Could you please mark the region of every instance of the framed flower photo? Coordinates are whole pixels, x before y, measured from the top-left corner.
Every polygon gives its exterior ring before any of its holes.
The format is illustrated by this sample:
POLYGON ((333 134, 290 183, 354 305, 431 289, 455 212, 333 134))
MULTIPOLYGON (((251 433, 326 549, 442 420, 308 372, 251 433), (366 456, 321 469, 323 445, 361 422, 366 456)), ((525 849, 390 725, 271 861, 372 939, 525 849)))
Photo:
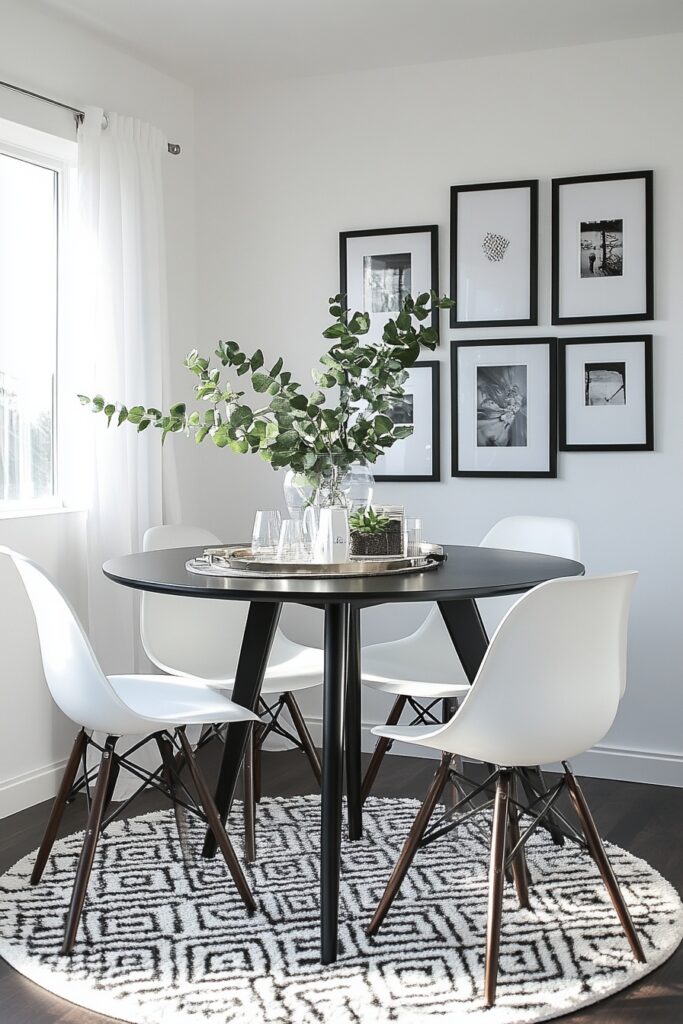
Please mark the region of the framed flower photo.
POLYGON ((597 323, 654 319, 653 223, 653 171, 635 171, 556 179, 552 182, 552 324, 597 323))
MULTIPOLYGON (((439 293, 438 242, 438 225, 405 227, 340 232, 340 291, 351 311, 359 310, 370 314, 371 326, 367 338, 372 341, 380 340, 386 320, 397 316, 406 295, 415 296, 433 290, 439 293)), ((431 314, 431 326, 438 331, 439 326, 438 309, 431 314)))
POLYGON ((451 221, 450 296, 455 300, 450 322, 451 328, 507 326, 527 326, 537 324, 538 262, 538 180, 452 186, 451 191, 451 221))
POLYGON ((404 385, 405 395, 386 413, 395 424, 413 426, 413 434, 398 441, 377 459, 372 471, 376 481, 431 482, 440 480, 440 363, 434 359, 416 362, 408 371, 408 379, 404 385))
POLYGON ((556 477, 557 419, 556 394, 556 338, 519 340, 451 341, 452 464, 452 476, 519 477, 556 477))
POLYGON ((564 451, 652 451, 654 447, 652 335, 627 335, 618 337, 586 337, 561 339, 559 343, 559 413, 560 449, 564 451))

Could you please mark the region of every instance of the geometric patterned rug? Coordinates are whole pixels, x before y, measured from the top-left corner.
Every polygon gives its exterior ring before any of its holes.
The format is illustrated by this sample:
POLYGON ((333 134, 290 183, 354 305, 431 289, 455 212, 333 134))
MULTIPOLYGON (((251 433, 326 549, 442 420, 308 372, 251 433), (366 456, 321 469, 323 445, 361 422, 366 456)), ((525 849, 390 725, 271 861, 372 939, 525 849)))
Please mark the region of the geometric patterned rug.
MULTIPOLYGON (((199 821, 191 823, 192 856, 187 867, 182 856, 171 809, 114 823, 99 846, 75 951, 70 958, 58 955, 81 834, 57 842, 40 886, 28 885, 34 857, 30 854, 0 878, 0 953, 16 970, 51 992, 90 1009, 135 1024, 407 1024, 512 1024, 547 1020, 607 997, 653 970, 673 953, 683 937, 683 906, 675 890, 645 862, 612 845, 608 849, 648 960, 644 965, 635 963, 592 860, 572 843, 557 849, 541 830, 528 843, 532 909, 519 909, 512 885, 506 885, 497 1004, 489 1011, 482 1005, 488 850, 485 838, 471 823, 419 852, 398 897, 376 939, 364 933, 418 806, 417 801, 370 798, 364 808, 365 839, 344 845, 340 922, 341 955, 335 965, 322 968, 318 959, 318 893, 319 797, 311 796, 280 800, 263 799, 258 811, 258 862, 246 869, 260 909, 248 918, 220 857, 206 862, 199 854, 204 833, 199 821)), ((242 819, 237 802, 230 830, 239 851, 242 819)))

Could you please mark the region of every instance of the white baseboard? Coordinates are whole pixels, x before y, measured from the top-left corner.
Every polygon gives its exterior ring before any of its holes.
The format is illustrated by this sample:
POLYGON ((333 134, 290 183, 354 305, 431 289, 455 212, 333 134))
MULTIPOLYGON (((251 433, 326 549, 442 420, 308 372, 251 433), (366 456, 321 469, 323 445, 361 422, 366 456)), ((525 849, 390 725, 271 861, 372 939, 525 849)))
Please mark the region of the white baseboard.
POLYGON ((0 783, 0 819, 40 803, 53 797, 56 793, 66 764, 66 759, 15 777, 0 783))
MULTIPOLYGON (((683 788, 683 754, 655 752, 638 749, 621 748, 600 744, 584 754, 572 759, 572 764, 577 774, 590 777, 683 788)), ((395 743, 392 747, 392 755, 434 758, 438 757, 438 752, 403 743, 395 743)), ((362 725, 362 751, 369 753, 374 749, 376 739, 370 732, 377 723, 365 721, 362 725)), ((311 734, 317 746, 322 746, 322 718, 307 718, 311 734)))

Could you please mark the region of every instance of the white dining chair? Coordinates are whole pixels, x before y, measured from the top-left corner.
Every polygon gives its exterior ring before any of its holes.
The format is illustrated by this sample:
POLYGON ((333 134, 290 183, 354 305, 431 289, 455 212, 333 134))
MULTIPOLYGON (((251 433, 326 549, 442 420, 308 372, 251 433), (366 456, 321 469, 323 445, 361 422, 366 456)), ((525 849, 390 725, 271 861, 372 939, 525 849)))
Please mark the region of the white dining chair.
MULTIPOLYGON (((146 653, 154 665, 171 675, 190 675, 228 693, 232 691, 248 609, 247 603, 211 599, 203 600, 145 592, 141 602, 141 638, 146 653)), ((305 754, 318 784, 321 779, 320 761, 295 695, 299 691, 321 685, 323 676, 323 651, 290 641, 278 627, 273 641, 259 704, 261 723, 250 730, 244 768, 245 859, 250 862, 256 858, 255 804, 260 798, 260 752, 267 737, 274 734, 286 739, 305 754), (286 708, 294 729, 294 734, 285 725, 282 714, 286 708)), ((148 528, 143 539, 143 551, 187 547, 204 548, 220 545, 219 537, 202 528, 180 524, 148 528)), ((201 742, 206 742, 217 734, 215 730, 206 733, 201 742)))
MULTIPOLYGON (((414 633, 398 640, 366 646, 362 650, 362 681, 368 689, 391 695, 394 701, 386 721, 387 726, 397 724, 406 709, 412 712, 414 724, 431 724, 449 719, 459 702, 469 691, 470 685, 437 606, 433 604, 424 621, 414 633)), ((514 516, 502 519, 491 528, 479 544, 483 547, 540 553, 576 560, 580 557, 579 531, 575 522, 564 518, 529 516, 514 516)), ((487 632, 492 633, 506 612, 519 598, 515 596, 487 598, 476 602, 487 632)), ((364 801, 370 793, 385 756, 391 748, 392 740, 383 736, 377 743, 363 779, 361 796, 364 801)))
MULTIPOLYGON (((372 730, 376 735, 442 751, 442 759, 367 931, 376 935, 419 848, 458 827, 459 820, 451 809, 431 826, 429 822, 450 776, 452 759, 455 754, 498 766, 478 791, 495 794, 480 809, 493 808, 485 976, 485 1004, 491 1006, 495 1002, 505 870, 511 868, 521 906, 530 907, 524 845, 538 824, 548 801, 555 805, 560 794, 568 791, 583 834, 566 832, 587 850, 598 868, 636 959, 644 963, 644 952, 584 796, 568 761, 602 740, 612 724, 625 689, 628 618, 631 596, 638 573, 628 572, 608 576, 563 578, 540 584, 517 601, 498 626, 472 686, 449 723, 436 726, 380 726, 372 730), (559 762, 565 771, 532 810, 517 804, 514 787, 519 768, 559 762)), ((455 810, 465 809, 462 817, 471 818, 475 790, 456 803, 455 810)))
POLYGON ((196 724, 256 720, 256 714, 231 702, 226 696, 193 678, 156 675, 104 675, 76 614, 57 586, 38 565, 9 548, 0 547, 0 553, 10 556, 18 571, 35 614, 44 673, 52 698, 64 714, 80 727, 65 769, 30 880, 34 886, 39 883, 53 846, 66 805, 76 790, 86 790, 89 814, 66 922, 62 953, 73 951, 98 841, 103 830, 121 813, 122 806, 105 818, 119 771, 125 768, 173 801, 181 844, 185 836, 180 806, 200 817, 212 829, 246 909, 252 913, 257 906, 185 732, 185 727, 196 724), (136 748, 155 741, 163 761, 158 773, 146 774, 128 759, 133 750, 117 751, 118 739, 125 735, 137 737, 136 748), (200 800, 196 802, 180 780, 175 759, 181 754, 188 766, 200 800), (85 768, 88 746, 100 750, 100 763, 95 770, 85 768), (94 731, 107 736, 102 747, 91 738, 94 731), (90 780, 96 772, 95 791, 90 799, 90 780), (82 765, 84 773, 80 786, 76 777, 82 765))

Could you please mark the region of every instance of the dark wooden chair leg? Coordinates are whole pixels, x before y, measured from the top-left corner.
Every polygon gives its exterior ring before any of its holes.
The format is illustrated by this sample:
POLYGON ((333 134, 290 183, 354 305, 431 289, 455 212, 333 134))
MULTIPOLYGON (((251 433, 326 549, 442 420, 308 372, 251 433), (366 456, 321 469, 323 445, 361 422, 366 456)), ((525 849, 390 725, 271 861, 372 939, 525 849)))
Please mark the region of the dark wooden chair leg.
POLYGON ((422 805, 417 814, 374 915, 367 929, 367 934, 372 936, 377 933, 400 888, 403 880, 413 860, 433 812, 448 781, 451 758, 449 754, 443 754, 440 764, 434 776, 422 805))
POLYGON ((510 780, 510 772, 503 770, 498 777, 494 809, 489 877, 489 888, 486 951, 485 982, 485 1006, 492 1007, 495 1001, 497 981, 504 884, 504 868, 505 862, 510 780))
POLYGON ((73 949, 84 904, 100 831, 102 817, 106 804, 110 780, 115 756, 116 737, 109 736, 106 741, 99 768, 94 796, 93 796, 82 849, 77 868, 70 906, 67 915, 62 954, 69 954, 73 949))
MULTIPOLYGON (((378 740, 362 782, 361 791, 361 800, 364 804, 371 791, 385 755, 391 747, 392 740, 382 737, 378 740)), ((397 724, 407 701, 407 696, 399 695, 394 702, 386 722, 389 726, 397 724)))
POLYGON ((255 765, 256 751, 255 722, 249 733, 243 767, 243 806, 245 839, 244 844, 244 858, 247 863, 253 863, 256 858, 256 831, 255 822, 256 810, 255 787, 255 765))
POLYGON ((45 832, 37 856, 31 877, 31 884, 36 885, 40 881, 55 840, 68 798, 73 786, 82 756, 88 741, 86 732, 82 729, 77 735, 64 771, 58 792, 54 800, 45 832))
POLYGON ((256 909, 256 904, 253 896, 236 854, 226 833, 213 797, 194 757, 191 745, 183 731, 178 731, 178 737, 180 742, 204 811, 206 815, 210 829, 225 859, 228 868, 244 904, 248 911, 252 914, 256 909))
MULTIPOLYGON (((174 748, 166 736, 162 734, 156 734, 155 740, 161 756, 164 770, 164 780, 168 788, 173 805, 177 833, 184 861, 188 863, 190 854, 189 841, 189 825, 185 812, 176 799, 176 795, 178 788, 176 763, 178 763, 178 755, 174 752, 174 748)), ((186 762, 183 756, 182 765, 186 762)))
POLYGON ((318 785, 320 785, 322 776, 320 760, 304 718, 293 694, 289 692, 283 695, 284 702, 290 715, 294 727, 303 747, 318 785))
MULTIPOLYGON (((445 724, 450 721, 456 712, 459 706, 459 701, 455 698, 444 698, 442 702, 442 722, 445 724)), ((446 791, 445 805, 449 809, 453 808, 459 799, 459 795, 458 791, 454 785, 449 785, 446 791)), ((458 771, 462 771, 462 762, 459 756, 452 757, 452 767, 456 768, 458 771)))
POLYGON ((644 963, 646 960, 642 946, 620 888, 582 790, 569 766, 565 764, 565 777, 570 796, 591 854, 599 870, 634 956, 637 961, 644 963))
POLYGON ((254 746, 253 765, 254 787, 254 799, 257 804, 262 800, 262 732, 262 728, 258 723, 254 723, 254 746))
MULTIPOLYGON (((521 846, 512 863, 512 874, 516 892, 520 906, 526 909, 530 908, 529 895, 529 876, 524 846, 521 846)), ((520 838, 520 831, 517 807, 510 801, 509 806, 509 824, 508 828, 509 850, 513 850, 520 838)), ((516 788, 515 777, 513 774, 510 785, 510 796, 512 800, 516 800, 516 788)))

